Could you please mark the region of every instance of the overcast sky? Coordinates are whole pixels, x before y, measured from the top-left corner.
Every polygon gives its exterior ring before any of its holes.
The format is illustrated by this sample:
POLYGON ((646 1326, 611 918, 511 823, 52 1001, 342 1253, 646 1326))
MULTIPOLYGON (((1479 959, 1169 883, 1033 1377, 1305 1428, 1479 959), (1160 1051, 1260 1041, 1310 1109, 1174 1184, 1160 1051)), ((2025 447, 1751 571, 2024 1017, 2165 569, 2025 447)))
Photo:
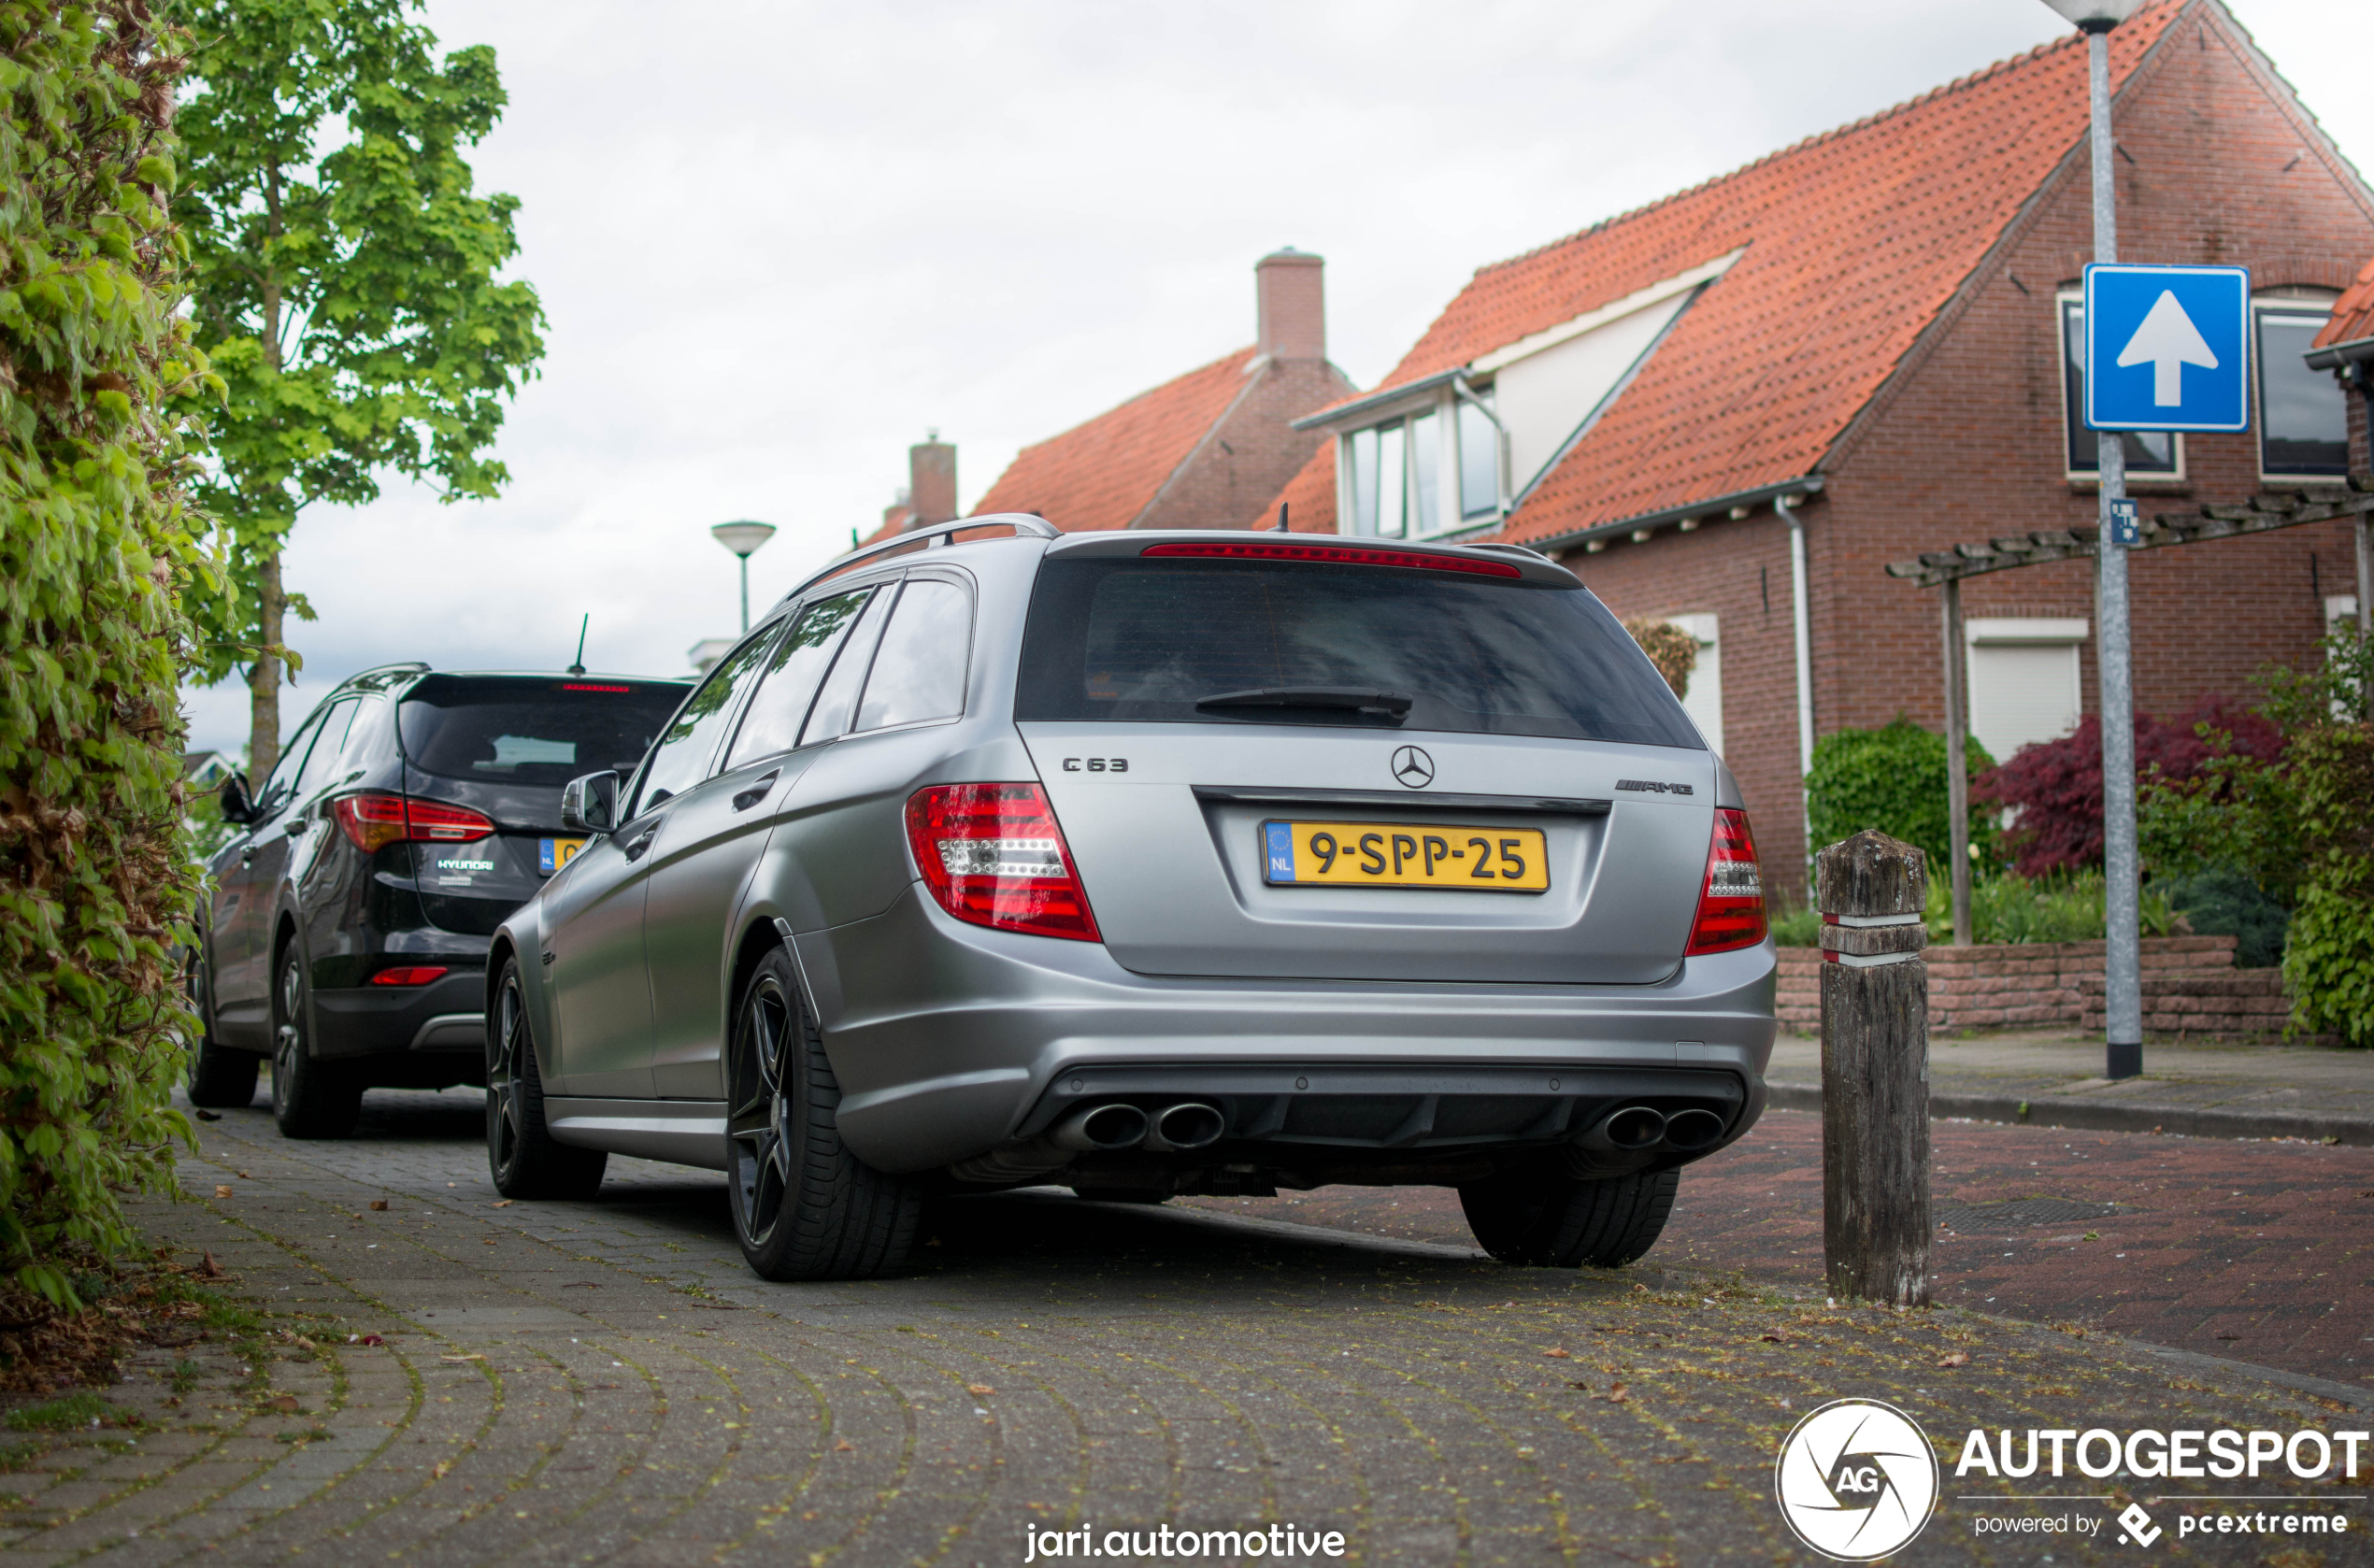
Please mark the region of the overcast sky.
MULTIPOLYGON (((548 358, 511 412, 498 449, 513 478, 503 499, 447 506, 398 479, 373 507, 304 513, 285 569, 322 617, 287 634, 307 663, 283 710, 293 720, 346 673, 402 658, 450 668, 558 668, 590 612, 587 663, 598 670, 681 675, 692 643, 737 629, 734 560, 706 534, 713 521, 755 517, 782 529, 751 563, 755 606, 875 525, 928 429, 957 444, 962 500, 978 498, 1017 449, 1253 339, 1252 262, 1286 244, 1325 256, 1331 356, 1364 387, 1386 373, 1473 271, 2058 36, 2063 25, 2038 0, 1637 0, 1624 7, 1541 0, 1268 0, 1133 7, 1086 0, 920 0, 857 6, 720 1, 683 9, 612 0, 439 0, 427 14, 444 47, 493 44, 511 99, 504 122, 474 155, 479 186, 521 196, 519 275, 535 282, 549 316, 548 358)), ((2236 12, 2362 170, 2374 159, 2374 7, 2358 0, 2234 0, 2236 12)), ((248 732, 244 686, 188 692, 192 746, 238 749, 248 732)))

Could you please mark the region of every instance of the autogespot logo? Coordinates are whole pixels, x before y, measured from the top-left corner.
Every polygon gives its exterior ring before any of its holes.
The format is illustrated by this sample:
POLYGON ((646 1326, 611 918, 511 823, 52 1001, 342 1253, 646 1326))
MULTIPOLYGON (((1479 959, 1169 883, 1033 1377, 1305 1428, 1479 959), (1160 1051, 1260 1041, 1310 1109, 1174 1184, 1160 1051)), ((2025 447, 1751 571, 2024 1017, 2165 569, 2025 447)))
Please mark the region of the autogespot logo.
POLYGON ((1908 1415, 1881 1402, 1844 1398, 1817 1408, 1798 1422, 1781 1445, 1775 1467, 1776 1498, 1785 1522, 1809 1547, 1838 1561, 1867 1561, 1896 1552, 1914 1539, 1929 1520, 1939 1492, 1939 1467, 1926 1434, 1908 1415))

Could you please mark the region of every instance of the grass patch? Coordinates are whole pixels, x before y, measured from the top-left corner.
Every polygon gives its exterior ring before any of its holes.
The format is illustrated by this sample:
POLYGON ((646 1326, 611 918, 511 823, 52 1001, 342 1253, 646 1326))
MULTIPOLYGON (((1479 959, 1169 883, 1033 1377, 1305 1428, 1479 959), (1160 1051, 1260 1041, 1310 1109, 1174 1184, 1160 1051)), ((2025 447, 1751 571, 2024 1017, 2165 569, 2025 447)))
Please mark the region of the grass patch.
POLYGON ((48 1452, 48 1446, 37 1442, 19 1442, 0 1446, 0 1473, 16 1473, 28 1468, 31 1463, 48 1452))
POLYGON ((12 1411, 4 1419, 9 1429, 29 1432, 62 1432, 107 1425, 137 1425, 137 1416, 85 1390, 58 1399, 12 1411))
POLYGON ((184 1359, 175 1362, 169 1375, 168 1383, 176 1394, 187 1394, 196 1388, 202 1377, 202 1368, 194 1361, 184 1359))

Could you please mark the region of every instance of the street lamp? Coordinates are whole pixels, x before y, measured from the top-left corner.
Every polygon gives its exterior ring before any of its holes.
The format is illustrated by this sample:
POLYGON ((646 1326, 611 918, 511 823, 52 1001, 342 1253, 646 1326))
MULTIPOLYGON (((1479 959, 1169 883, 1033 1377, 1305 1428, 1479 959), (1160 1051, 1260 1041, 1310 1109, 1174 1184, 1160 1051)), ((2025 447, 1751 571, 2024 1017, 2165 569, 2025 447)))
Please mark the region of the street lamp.
MULTIPOLYGON (((2114 542, 2113 506, 2125 499, 2124 435, 2097 432, 2098 499, 2096 568, 2100 725, 2102 741, 2106 911, 2106 1076, 2116 1080, 2141 1074, 2138 878, 2127 556, 2124 545, 2114 542)), ((2090 107, 2090 142, 2095 261, 2100 264, 2118 261, 2107 35, 2138 9, 2141 0, 2045 0, 2049 6, 2087 36, 2090 107)))
POLYGON ((714 525, 710 531, 715 538, 738 558, 740 564, 740 601, 741 631, 746 634, 750 627, 748 568, 748 558, 770 539, 777 531, 774 525, 753 520, 736 520, 714 525))

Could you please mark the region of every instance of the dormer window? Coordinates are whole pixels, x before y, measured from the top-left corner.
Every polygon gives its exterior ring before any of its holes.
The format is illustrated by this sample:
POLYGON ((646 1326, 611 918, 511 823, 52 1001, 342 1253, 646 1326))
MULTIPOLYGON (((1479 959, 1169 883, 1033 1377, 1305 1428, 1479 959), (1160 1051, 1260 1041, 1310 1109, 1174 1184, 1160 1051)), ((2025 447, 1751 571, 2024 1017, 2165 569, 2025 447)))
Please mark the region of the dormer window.
POLYGON ((1452 395, 1437 393, 1404 416, 1351 431, 1341 439, 1353 533, 1369 536, 1412 538, 1496 520, 1499 498, 1497 434, 1488 418, 1452 395), (1447 467, 1457 476, 1455 492, 1447 493, 1441 478, 1447 467))

